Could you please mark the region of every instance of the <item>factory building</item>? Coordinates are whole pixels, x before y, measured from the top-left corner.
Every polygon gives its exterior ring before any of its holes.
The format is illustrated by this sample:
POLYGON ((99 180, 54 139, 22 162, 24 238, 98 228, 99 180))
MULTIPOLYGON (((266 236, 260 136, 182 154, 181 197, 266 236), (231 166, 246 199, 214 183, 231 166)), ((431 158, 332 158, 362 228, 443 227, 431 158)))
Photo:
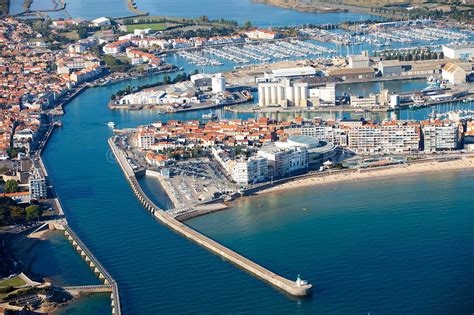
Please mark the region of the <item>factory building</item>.
POLYGON ((214 93, 222 93, 226 91, 226 83, 225 79, 220 72, 219 74, 214 74, 211 79, 212 91, 214 93))
POLYGON ((385 60, 380 62, 379 61, 378 69, 382 75, 382 76, 386 77, 393 76, 400 76, 402 72, 402 64, 397 60, 385 60))
POLYGON ((471 45, 443 45, 442 48, 443 53, 445 58, 453 59, 457 59, 470 60, 474 57, 474 45, 470 44, 471 45))
POLYGON ((366 97, 361 96, 351 95, 350 100, 352 108, 353 107, 362 107, 360 108, 366 107, 368 108, 378 106, 378 102, 377 95, 375 94, 371 94, 368 96, 364 96, 366 97))
POLYGON ((299 107, 306 107, 309 94, 308 83, 294 83, 287 79, 282 79, 276 82, 258 83, 258 88, 259 106, 264 107, 273 105, 275 106, 290 107, 294 106, 299 107))
POLYGON ((221 93, 226 91, 226 83, 225 79, 222 75, 222 73, 212 74, 200 73, 190 76, 190 80, 194 85, 197 89, 212 88, 212 93, 221 93))
POLYGON ((335 105, 336 99, 336 86, 334 83, 330 83, 325 86, 312 89, 309 90, 309 95, 311 99, 315 98, 319 99, 320 102, 323 102, 328 104, 335 105))

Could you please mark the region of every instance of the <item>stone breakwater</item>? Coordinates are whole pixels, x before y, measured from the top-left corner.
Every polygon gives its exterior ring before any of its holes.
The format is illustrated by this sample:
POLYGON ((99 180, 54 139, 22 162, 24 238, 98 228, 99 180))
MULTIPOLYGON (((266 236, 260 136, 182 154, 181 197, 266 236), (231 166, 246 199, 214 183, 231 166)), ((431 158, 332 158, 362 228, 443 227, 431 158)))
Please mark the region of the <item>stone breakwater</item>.
POLYGON ((124 154, 122 150, 116 146, 112 137, 108 141, 114 155, 133 191, 143 206, 161 222, 178 233, 198 244, 206 248, 210 251, 226 259, 257 277, 274 286, 293 296, 306 296, 311 294, 312 285, 289 280, 261 266, 202 234, 177 220, 171 215, 158 207, 148 198, 140 186, 131 167, 127 162, 124 154))

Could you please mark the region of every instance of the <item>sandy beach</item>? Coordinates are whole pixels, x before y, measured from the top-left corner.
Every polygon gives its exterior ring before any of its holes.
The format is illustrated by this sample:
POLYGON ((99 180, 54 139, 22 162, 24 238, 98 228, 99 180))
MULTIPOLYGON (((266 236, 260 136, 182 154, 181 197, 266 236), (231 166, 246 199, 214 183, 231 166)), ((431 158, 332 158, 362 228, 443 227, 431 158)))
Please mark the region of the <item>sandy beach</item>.
POLYGON ((362 180, 366 180, 397 176, 403 176, 427 173, 435 173, 447 171, 469 169, 474 169, 474 156, 470 156, 462 159, 442 162, 434 161, 429 161, 398 165, 387 167, 376 168, 351 171, 320 174, 316 174, 284 183, 258 192, 257 194, 262 194, 309 186, 329 184, 341 182, 348 182, 362 180))

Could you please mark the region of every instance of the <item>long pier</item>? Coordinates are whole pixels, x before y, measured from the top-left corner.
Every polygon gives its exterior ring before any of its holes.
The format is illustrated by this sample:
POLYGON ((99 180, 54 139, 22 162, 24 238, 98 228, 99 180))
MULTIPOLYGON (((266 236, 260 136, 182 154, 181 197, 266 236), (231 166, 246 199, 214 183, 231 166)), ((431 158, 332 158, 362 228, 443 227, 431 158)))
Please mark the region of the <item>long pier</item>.
POLYGON ((298 283, 285 278, 261 266, 215 241, 177 220, 170 214, 156 206, 143 191, 137 180, 134 172, 126 160, 124 153, 114 142, 114 138, 110 138, 108 141, 114 155, 133 191, 143 206, 161 222, 173 230, 214 253, 226 259, 259 278, 293 296, 306 296, 311 294, 312 285, 305 283, 298 283))
POLYGON ((111 300, 112 314, 117 315, 121 315, 120 299, 118 290, 118 286, 116 282, 113 278, 101 264, 99 261, 67 224, 60 225, 64 228, 64 234, 74 247, 98 276, 104 285, 81 286, 75 287, 70 287, 67 291, 75 290, 77 292, 111 292, 111 300))

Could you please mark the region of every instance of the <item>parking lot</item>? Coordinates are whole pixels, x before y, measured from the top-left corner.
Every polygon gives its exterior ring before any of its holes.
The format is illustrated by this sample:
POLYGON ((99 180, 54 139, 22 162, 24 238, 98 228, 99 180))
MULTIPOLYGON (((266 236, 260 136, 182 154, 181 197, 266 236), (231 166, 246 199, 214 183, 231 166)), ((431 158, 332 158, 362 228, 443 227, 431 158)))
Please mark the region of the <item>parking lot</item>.
POLYGON ((213 161, 203 157, 203 159, 195 159, 179 162, 171 168, 171 177, 170 182, 174 189, 181 197, 181 202, 189 207, 203 201, 207 201, 219 197, 228 192, 237 192, 238 186, 228 180, 213 161))

